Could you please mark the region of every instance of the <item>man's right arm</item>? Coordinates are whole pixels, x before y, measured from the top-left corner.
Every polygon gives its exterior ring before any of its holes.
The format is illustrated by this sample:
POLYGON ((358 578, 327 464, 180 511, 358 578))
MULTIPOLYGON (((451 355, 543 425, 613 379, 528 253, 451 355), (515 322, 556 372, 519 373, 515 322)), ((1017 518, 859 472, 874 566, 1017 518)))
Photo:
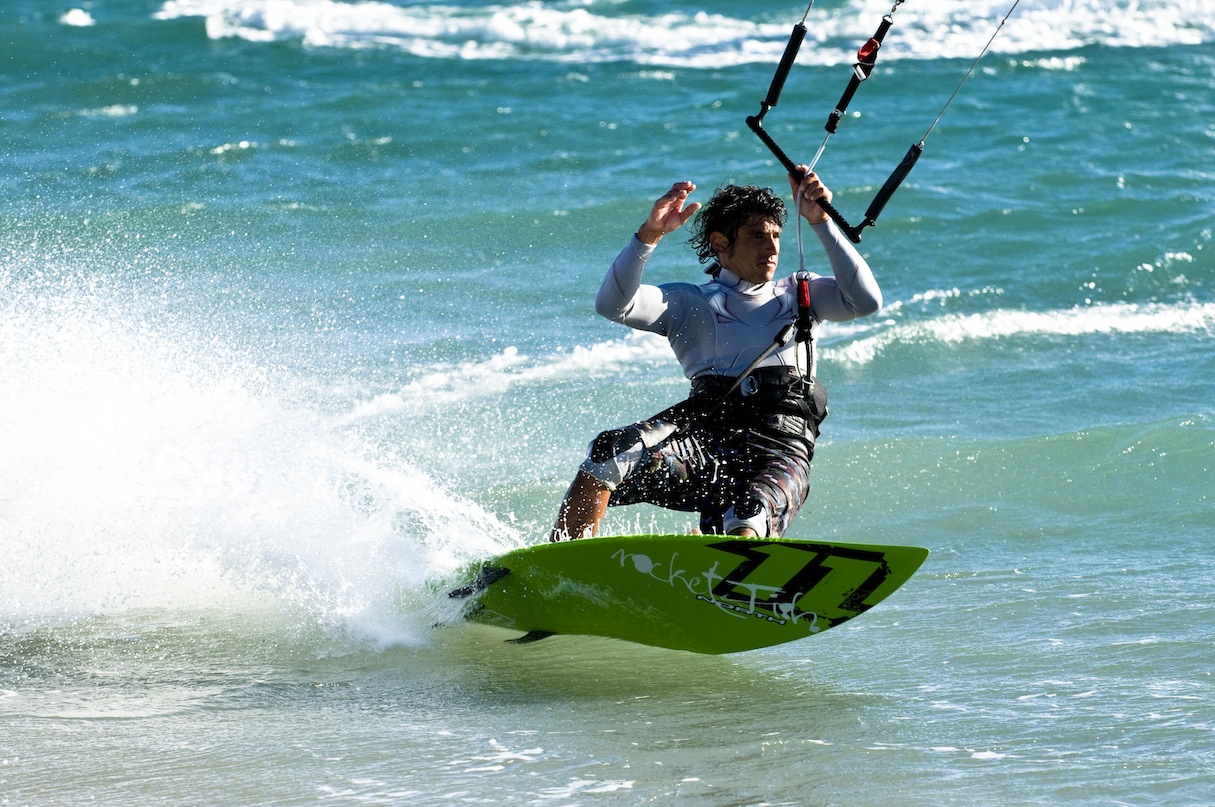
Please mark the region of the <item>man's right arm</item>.
POLYGON ((595 299, 595 309, 598 314, 610 320, 636 328, 661 332, 660 323, 667 309, 665 297, 658 287, 641 283, 646 263, 655 248, 634 236, 613 262, 607 273, 595 299))
POLYGON ((682 227, 701 207, 700 203, 687 203, 688 196, 696 188, 692 182, 675 182, 670 189, 654 203, 648 216, 629 243, 613 263, 596 297, 595 308, 600 315, 635 328, 662 333, 666 332, 664 317, 667 312, 666 296, 658 287, 641 284, 641 279, 646 264, 655 246, 663 236, 682 227))

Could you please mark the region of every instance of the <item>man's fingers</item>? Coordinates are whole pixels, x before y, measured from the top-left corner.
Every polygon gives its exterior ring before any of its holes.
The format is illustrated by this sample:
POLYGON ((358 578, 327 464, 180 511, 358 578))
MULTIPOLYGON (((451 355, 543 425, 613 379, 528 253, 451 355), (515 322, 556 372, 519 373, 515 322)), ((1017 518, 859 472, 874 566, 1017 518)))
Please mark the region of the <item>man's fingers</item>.
POLYGON ((682 223, 686 223, 702 206, 700 202, 694 202, 685 208, 682 213, 682 223))

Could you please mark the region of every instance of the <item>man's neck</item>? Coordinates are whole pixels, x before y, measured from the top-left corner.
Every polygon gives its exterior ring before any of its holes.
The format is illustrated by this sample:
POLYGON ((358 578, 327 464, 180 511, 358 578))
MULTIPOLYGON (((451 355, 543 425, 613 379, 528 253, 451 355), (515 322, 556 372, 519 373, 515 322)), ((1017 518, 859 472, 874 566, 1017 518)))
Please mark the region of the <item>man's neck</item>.
POLYGON ((717 281, 723 285, 736 290, 741 293, 753 293, 766 287, 772 282, 770 281, 757 284, 743 279, 729 269, 722 266, 720 273, 717 276, 717 281))

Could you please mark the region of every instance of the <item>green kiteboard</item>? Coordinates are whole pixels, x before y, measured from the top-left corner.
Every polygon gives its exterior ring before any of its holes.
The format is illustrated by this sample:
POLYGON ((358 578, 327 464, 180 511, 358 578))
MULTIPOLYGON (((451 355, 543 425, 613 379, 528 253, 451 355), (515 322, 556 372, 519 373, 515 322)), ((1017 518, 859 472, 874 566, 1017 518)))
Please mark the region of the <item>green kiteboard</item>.
POLYGON ((912 575, 929 554, 924 548, 712 535, 645 535, 600 537, 530 546, 508 552, 471 569, 466 584, 448 595, 469 600, 463 616, 470 621, 525 632, 517 641, 530 641, 559 633, 611 637, 648 645, 711 654, 747 651, 808 637, 853 618, 888 597, 912 575))

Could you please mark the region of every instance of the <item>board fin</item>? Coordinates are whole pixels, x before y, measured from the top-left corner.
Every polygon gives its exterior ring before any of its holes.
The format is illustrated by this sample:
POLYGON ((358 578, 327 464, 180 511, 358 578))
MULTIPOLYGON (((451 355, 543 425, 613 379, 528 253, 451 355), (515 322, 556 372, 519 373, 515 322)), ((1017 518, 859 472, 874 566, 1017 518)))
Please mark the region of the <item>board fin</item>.
POLYGON ((510 573, 510 569, 486 563, 482 566, 478 576, 467 584, 448 593, 448 597, 456 599, 470 596, 486 589, 491 585, 510 573))
POLYGON ((517 644, 530 644, 552 636, 556 634, 554 632, 541 630, 533 630, 518 638, 506 640, 508 643, 517 644))

